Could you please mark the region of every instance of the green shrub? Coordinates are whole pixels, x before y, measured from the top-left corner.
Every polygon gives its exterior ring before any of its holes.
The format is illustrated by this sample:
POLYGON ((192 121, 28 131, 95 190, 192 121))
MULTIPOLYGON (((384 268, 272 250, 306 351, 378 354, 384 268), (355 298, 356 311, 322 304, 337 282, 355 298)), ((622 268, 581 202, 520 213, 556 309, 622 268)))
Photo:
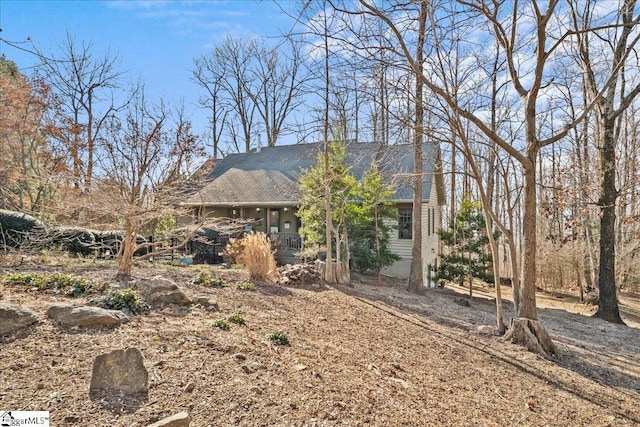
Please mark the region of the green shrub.
POLYGON ((135 289, 124 288, 122 289, 113 290, 103 301, 102 307, 109 309, 121 310, 135 315, 148 312, 151 308, 135 289))
POLYGON ((230 329, 230 326, 228 321, 224 319, 217 319, 213 324, 213 326, 220 329, 225 330, 225 331, 230 329))
POLYGON ((104 283, 101 284, 93 280, 80 278, 63 273, 53 273, 49 275, 34 274, 28 273, 14 273, 4 279, 3 283, 8 286, 28 286, 43 291, 51 291, 69 296, 77 297, 103 291, 108 288, 108 284, 104 283))
POLYGON ((252 291, 256 289, 255 284, 252 283, 247 281, 239 281, 241 282, 236 282, 235 285, 236 289, 241 290, 245 290, 252 291))
POLYGON ((267 335, 267 338, 273 343, 279 345, 288 345, 289 343, 288 337, 287 337, 285 333, 279 330, 277 330, 267 335))
POLYGON ((192 279, 192 283, 196 285, 200 285, 210 287, 225 287, 226 285, 222 279, 213 275, 206 271, 201 271, 196 278, 192 279))
POLYGON ((3 284, 10 286, 27 286, 36 287, 39 289, 44 289, 46 281, 44 276, 38 274, 24 273, 13 273, 7 277, 3 280, 3 284))
POLYGON ((227 317, 227 320, 232 323, 242 326, 243 326, 247 323, 245 321, 239 314, 235 313, 227 317))

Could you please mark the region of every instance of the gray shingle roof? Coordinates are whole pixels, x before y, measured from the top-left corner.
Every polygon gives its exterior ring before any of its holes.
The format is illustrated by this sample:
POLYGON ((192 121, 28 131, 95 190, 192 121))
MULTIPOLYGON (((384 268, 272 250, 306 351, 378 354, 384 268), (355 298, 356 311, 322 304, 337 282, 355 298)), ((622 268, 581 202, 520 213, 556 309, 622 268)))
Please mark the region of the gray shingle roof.
MULTIPOLYGON (((187 205, 227 206, 266 205, 276 206, 294 205, 299 201, 298 183, 301 172, 314 166, 323 146, 320 142, 263 148, 255 152, 231 154, 218 161, 206 177, 207 184, 185 201, 187 205)), ((379 143, 348 143, 346 149, 346 162, 351 168, 352 172, 358 179, 378 160, 378 169, 396 189, 393 199, 400 201, 411 201, 413 197, 411 183, 414 167, 414 158, 413 145, 407 144, 386 146, 379 143)), ((425 143, 423 151, 424 165, 423 200, 427 200, 430 194, 436 157, 436 147, 430 143, 425 143)))

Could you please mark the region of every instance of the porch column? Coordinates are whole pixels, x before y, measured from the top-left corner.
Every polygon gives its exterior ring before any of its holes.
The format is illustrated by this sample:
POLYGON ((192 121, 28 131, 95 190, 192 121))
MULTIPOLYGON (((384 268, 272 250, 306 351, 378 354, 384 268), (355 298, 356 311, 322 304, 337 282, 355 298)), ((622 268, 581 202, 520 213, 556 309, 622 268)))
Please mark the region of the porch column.
POLYGON ((269 234, 270 232, 270 224, 271 226, 270 220, 271 208, 266 208, 265 211, 265 230, 266 234, 269 234))

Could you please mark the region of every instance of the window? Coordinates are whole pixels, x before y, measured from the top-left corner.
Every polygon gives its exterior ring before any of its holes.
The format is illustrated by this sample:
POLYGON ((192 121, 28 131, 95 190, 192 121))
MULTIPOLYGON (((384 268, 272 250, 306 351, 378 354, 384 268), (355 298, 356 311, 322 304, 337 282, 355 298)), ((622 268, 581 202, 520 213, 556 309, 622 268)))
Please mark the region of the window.
POLYGON ((438 231, 435 228, 435 220, 436 212, 435 208, 432 208, 431 211, 431 228, 434 234, 435 233, 438 231))
POLYGON ((399 208, 398 211, 399 216, 398 229, 399 233, 398 235, 399 239, 412 239, 412 208, 399 208))

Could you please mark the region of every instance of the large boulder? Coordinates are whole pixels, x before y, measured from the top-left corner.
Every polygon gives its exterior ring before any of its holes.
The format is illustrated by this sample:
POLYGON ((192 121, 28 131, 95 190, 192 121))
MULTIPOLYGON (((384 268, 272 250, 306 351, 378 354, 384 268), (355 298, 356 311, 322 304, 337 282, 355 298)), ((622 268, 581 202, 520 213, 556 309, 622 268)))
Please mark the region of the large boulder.
POLYGON ((130 320, 126 314, 119 310, 110 310, 98 307, 88 306, 54 305, 47 310, 47 315, 55 321, 64 326, 69 327, 116 327, 130 320))
POLYGON ((159 306, 168 304, 183 305, 191 305, 192 303, 191 299, 178 287, 176 283, 168 279, 158 276, 148 280, 142 280, 136 284, 137 289, 149 304, 153 306, 159 306))
POLYGON ((148 397, 148 372, 144 365, 144 359, 140 351, 136 348, 129 348, 125 350, 117 350, 97 356, 94 361, 89 392, 92 399, 99 399, 106 405, 114 407, 124 404, 135 406, 142 404, 148 397))
POLYGON ((0 302, 0 336, 9 335, 13 334, 37 322, 38 318, 33 312, 18 306, 8 303, 0 302))

